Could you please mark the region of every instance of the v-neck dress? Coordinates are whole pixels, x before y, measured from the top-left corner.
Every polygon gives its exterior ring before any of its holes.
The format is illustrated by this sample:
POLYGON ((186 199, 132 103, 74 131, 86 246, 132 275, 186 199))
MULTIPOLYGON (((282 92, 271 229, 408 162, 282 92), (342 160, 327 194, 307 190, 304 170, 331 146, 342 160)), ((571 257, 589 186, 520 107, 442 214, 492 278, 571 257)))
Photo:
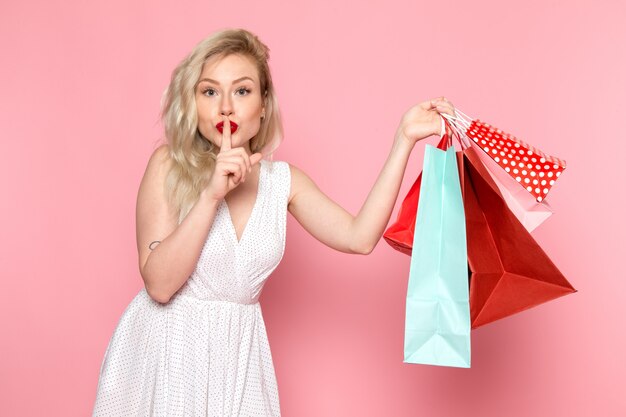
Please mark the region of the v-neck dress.
POLYGON ((191 416, 280 416, 279 396, 273 362, 259 299, 264 283, 281 261, 285 247, 287 207, 291 181, 288 162, 261 160, 257 199, 239 242, 225 200, 221 202, 194 271, 183 286, 164 304, 151 299, 143 287, 123 312, 106 350, 100 370, 93 416, 160 416, 164 417, 191 416))

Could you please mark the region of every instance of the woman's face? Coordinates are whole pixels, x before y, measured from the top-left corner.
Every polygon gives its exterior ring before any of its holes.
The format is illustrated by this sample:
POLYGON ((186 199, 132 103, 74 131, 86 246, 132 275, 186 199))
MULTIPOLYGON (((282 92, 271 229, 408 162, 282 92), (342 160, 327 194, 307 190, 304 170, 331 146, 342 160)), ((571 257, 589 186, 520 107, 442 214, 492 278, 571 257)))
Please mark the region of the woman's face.
POLYGON ((232 148, 242 146, 250 153, 249 140, 257 134, 260 128, 261 118, 264 114, 264 96, 260 90, 260 82, 257 69, 252 60, 246 56, 239 54, 231 54, 225 57, 216 56, 206 61, 196 88, 195 97, 198 116, 198 128, 201 134, 220 149, 222 141, 222 134, 216 127, 218 123, 223 121, 222 115, 227 116, 230 121, 236 123, 237 127, 235 131, 231 128, 232 148))

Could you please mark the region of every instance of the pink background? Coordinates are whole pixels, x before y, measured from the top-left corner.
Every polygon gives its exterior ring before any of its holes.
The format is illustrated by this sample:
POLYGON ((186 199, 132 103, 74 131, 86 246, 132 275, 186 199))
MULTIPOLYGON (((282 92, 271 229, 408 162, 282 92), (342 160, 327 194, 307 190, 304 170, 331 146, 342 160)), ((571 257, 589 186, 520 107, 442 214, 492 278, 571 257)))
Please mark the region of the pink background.
MULTIPOLYGON (((5 2, 0 8, 1 83, 0 217, 3 237, 0 241, 0 340, 0 416, 85 416, 91 413, 101 359, 121 313, 143 285, 137 267, 134 211, 138 186, 148 158, 162 134, 158 119, 159 101, 174 66, 201 38, 223 27, 246 27, 271 47, 271 64, 287 133, 275 159, 286 160, 304 169, 326 193, 353 214, 357 214, 387 157, 400 116, 413 104, 442 94, 471 116, 481 118, 568 162, 568 167, 548 199, 557 213, 532 234, 579 292, 473 331, 471 370, 403 364, 404 309, 410 259, 381 241, 370 256, 352 256, 334 251, 314 239, 289 215, 286 256, 266 285, 261 300, 278 379, 282 412, 286 416, 554 416, 625 415, 625 308, 623 195, 625 175, 620 168, 623 145, 625 6, 621 1, 520 2, 480 1, 467 2, 367 1, 298 3, 278 1, 180 2, 74 1, 5 2)), ((421 167, 424 143, 436 143, 435 136, 419 144, 412 154, 392 218, 421 167)))

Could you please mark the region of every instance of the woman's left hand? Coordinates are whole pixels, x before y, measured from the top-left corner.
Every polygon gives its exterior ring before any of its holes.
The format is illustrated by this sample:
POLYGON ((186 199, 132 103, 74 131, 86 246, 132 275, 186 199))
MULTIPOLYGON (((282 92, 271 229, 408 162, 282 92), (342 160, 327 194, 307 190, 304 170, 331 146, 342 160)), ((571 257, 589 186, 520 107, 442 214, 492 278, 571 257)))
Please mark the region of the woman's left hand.
POLYGON ((410 108, 403 116, 396 132, 396 140, 406 140, 412 147, 417 142, 434 134, 440 134, 442 126, 440 113, 445 113, 454 116, 454 105, 444 97, 439 97, 428 101, 422 102, 410 108))

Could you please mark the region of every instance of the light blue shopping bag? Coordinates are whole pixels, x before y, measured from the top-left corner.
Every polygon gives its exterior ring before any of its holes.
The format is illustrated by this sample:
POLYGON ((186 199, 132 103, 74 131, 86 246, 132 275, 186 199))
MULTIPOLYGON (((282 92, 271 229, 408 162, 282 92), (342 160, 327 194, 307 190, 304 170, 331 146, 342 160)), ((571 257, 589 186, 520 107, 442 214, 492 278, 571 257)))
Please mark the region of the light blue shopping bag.
POLYGON ((404 344, 404 362, 470 368, 470 329, 469 292, 465 217, 455 150, 452 146, 445 151, 426 145, 411 260, 406 303, 405 337, 404 344))

